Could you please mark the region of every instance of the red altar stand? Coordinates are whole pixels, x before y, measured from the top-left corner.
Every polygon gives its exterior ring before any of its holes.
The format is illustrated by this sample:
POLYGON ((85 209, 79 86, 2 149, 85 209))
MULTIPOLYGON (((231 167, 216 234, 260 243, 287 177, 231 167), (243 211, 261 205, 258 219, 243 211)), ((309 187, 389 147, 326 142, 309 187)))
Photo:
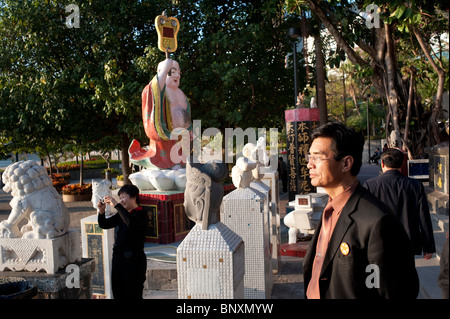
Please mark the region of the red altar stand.
POLYGON ((282 256, 303 257, 305 256, 309 243, 309 241, 305 241, 307 242, 298 242, 294 244, 292 244, 286 243, 281 245, 281 254, 282 256))
MULTIPOLYGON (((149 225, 146 236, 146 241, 159 244, 167 244, 183 240, 190 230, 195 224, 186 216, 183 204, 184 202, 184 191, 142 191, 140 194, 140 205, 147 209, 149 217, 149 225)), ((224 186, 225 195, 234 189, 234 184, 228 184, 224 186)))

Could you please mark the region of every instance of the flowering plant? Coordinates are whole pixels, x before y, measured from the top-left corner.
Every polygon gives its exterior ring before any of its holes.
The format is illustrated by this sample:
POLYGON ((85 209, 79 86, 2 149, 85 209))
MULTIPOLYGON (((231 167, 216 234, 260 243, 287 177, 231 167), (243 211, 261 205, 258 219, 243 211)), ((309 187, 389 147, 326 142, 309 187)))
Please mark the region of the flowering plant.
POLYGON ((82 185, 78 184, 71 184, 67 185, 62 188, 62 193, 66 195, 80 195, 92 193, 92 184, 85 184, 83 183, 82 185))
POLYGON ((51 178, 54 180, 61 179, 70 180, 71 176, 70 173, 66 172, 64 173, 52 173, 51 178))
POLYGON ((69 184, 70 177, 70 173, 62 173, 56 174, 58 173, 53 173, 51 176, 53 184, 53 187, 60 193, 62 192, 62 188, 66 185, 69 184))

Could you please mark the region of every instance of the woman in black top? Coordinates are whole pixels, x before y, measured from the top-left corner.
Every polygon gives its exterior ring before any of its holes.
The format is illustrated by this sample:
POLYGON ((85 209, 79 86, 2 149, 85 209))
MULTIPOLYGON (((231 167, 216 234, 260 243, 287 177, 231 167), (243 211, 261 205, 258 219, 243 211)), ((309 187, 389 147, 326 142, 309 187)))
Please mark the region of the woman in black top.
POLYGON ((116 227, 115 234, 115 241, 113 249, 111 281, 112 283, 112 290, 114 299, 142 299, 143 285, 146 279, 146 272, 147 266, 146 257, 144 251, 145 234, 149 221, 147 213, 139 204, 139 189, 134 185, 124 185, 118 192, 120 204, 113 197, 106 196, 103 201, 99 201, 97 206, 99 210, 98 220, 99 226, 103 229, 107 229, 116 227), (114 206, 118 213, 108 218, 105 217, 105 210, 106 204, 114 206))

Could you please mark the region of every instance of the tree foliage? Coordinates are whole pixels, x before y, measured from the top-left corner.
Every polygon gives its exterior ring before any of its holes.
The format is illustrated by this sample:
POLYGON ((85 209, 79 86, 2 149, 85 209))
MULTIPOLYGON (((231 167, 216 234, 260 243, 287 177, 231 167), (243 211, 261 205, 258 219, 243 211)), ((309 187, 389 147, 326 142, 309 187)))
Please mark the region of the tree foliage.
MULTIPOLYGON (((265 127, 284 127, 284 110, 292 105, 293 89, 292 68, 285 68, 285 55, 293 50, 286 36, 286 30, 297 22, 294 15, 286 15, 286 1, 266 0, 262 1, 150 0, 135 1, 83 0, 77 1, 80 15, 79 28, 69 28, 66 22, 70 13, 65 10, 74 1, 38 0, 0 0, 0 134, 2 142, 0 153, 21 150, 51 152, 73 143, 80 150, 119 148, 123 151, 123 169, 129 169, 127 151, 131 139, 136 138, 143 144, 147 142, 142 125, 141 112, 141 92, 156 72, 157 63, 164 59, 164 54, 158 50, 154 19, 165 10, 169 16, 176 16, 182 25, 178 35, 178 49, 171 57, 178 60, 183 71, 181 87, 190 100, 193 119, 202 120, 202 127, 232 128, 265 127)), ((304 4, 330 32, 339 47, 325 60, 337 65, 344 57, 352 62, 371 83, 382 98, 388 115, 387 122, 389 129, 400 129, 413 154, 420 154, 424 147, 439 142, 436 126, 440 112, 438 103, 442 89, 448 89, 448 82, 442 81, 442 72, 448 72, 448 60, 438 53, 430 60, 433 51, 427 41, 445 30, 439 4, 434 7, 416 0, 406 4, 396 1, 388 3, 374 2, 381 9, 382 27, 369 29, 360 13, 370 1, 327 1, 305 0, 304 4), (409 104, 409 84, 414 83, 414 97, 409 104), (421 98, 425 91, 429 100, 421 98), (437 100, 431 97, 437 92, 437 100)), ((300 67, 300 89, 308 81, 300 67)))
POLYGON ((178 35, 178 50, 171 56, 180 62, 183 72, 181 87, 190 100, 193 118, 202 120, 204 127, 213 126, 222 129, 226 127, 283 127, 285 108, 291 104, 293 93, 292 70, 284 67, 286 51, 292 50, 285 35, 287 22, 282 13, 282 4, 277 1, 179 1, 147 0, 137 1, 81 0, 76 3, 79 9, 79 29, 66 24, 69 14, 65 9, 74 1, 36 0, 0 0, 0 136, 11 143, 2 147, 5 152, 15 150, 22 146, 31 151, 38 149, 62 149, 65 144, 78 145, 79 149, 111 146, 121 148, 125 157, 124 168, 128 167, 127 149, 132 138, 138 138, 143 145, 148 141, 144 134, 141 117, 141 92, 156 72, 157 63, 164 59, 164 53, 157 50, 157 34, 153 25, 155 17, 165 9, 169 16, 175 16, 181 21, 181 29, 178 35))
POLYGON ((284 124, 284 109, 292 104, 293 88, 293 78, 292 69, 285 69, 285 57, 287 52, 291 52, 292 48, 286 36, 286 32, 289 22, 284 18, 281 3, 274 1, 179 1, 179 15, 181 24, 180 37, 181 47, 177 56, 183 69, 182 84, 184 90, 191 102, 193 118, 201 119, 206 127, 211 126, 222 129, 226 127, 240 127, 244 129, 248 127, 276 127, 281 128, 284 124))

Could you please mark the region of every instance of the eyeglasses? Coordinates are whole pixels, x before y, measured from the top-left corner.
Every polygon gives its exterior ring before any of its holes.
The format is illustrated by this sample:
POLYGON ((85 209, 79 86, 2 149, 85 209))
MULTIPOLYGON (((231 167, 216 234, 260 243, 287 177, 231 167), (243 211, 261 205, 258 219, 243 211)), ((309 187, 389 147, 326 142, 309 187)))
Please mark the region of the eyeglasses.
POLYGON ((305 154, 305 158, 307 163, 312 162, 310 163, 315 163, 328 160, 332 160, 336 158, 332 157, 334 158, 321 158, 317 156, 308 154, 305 154))

